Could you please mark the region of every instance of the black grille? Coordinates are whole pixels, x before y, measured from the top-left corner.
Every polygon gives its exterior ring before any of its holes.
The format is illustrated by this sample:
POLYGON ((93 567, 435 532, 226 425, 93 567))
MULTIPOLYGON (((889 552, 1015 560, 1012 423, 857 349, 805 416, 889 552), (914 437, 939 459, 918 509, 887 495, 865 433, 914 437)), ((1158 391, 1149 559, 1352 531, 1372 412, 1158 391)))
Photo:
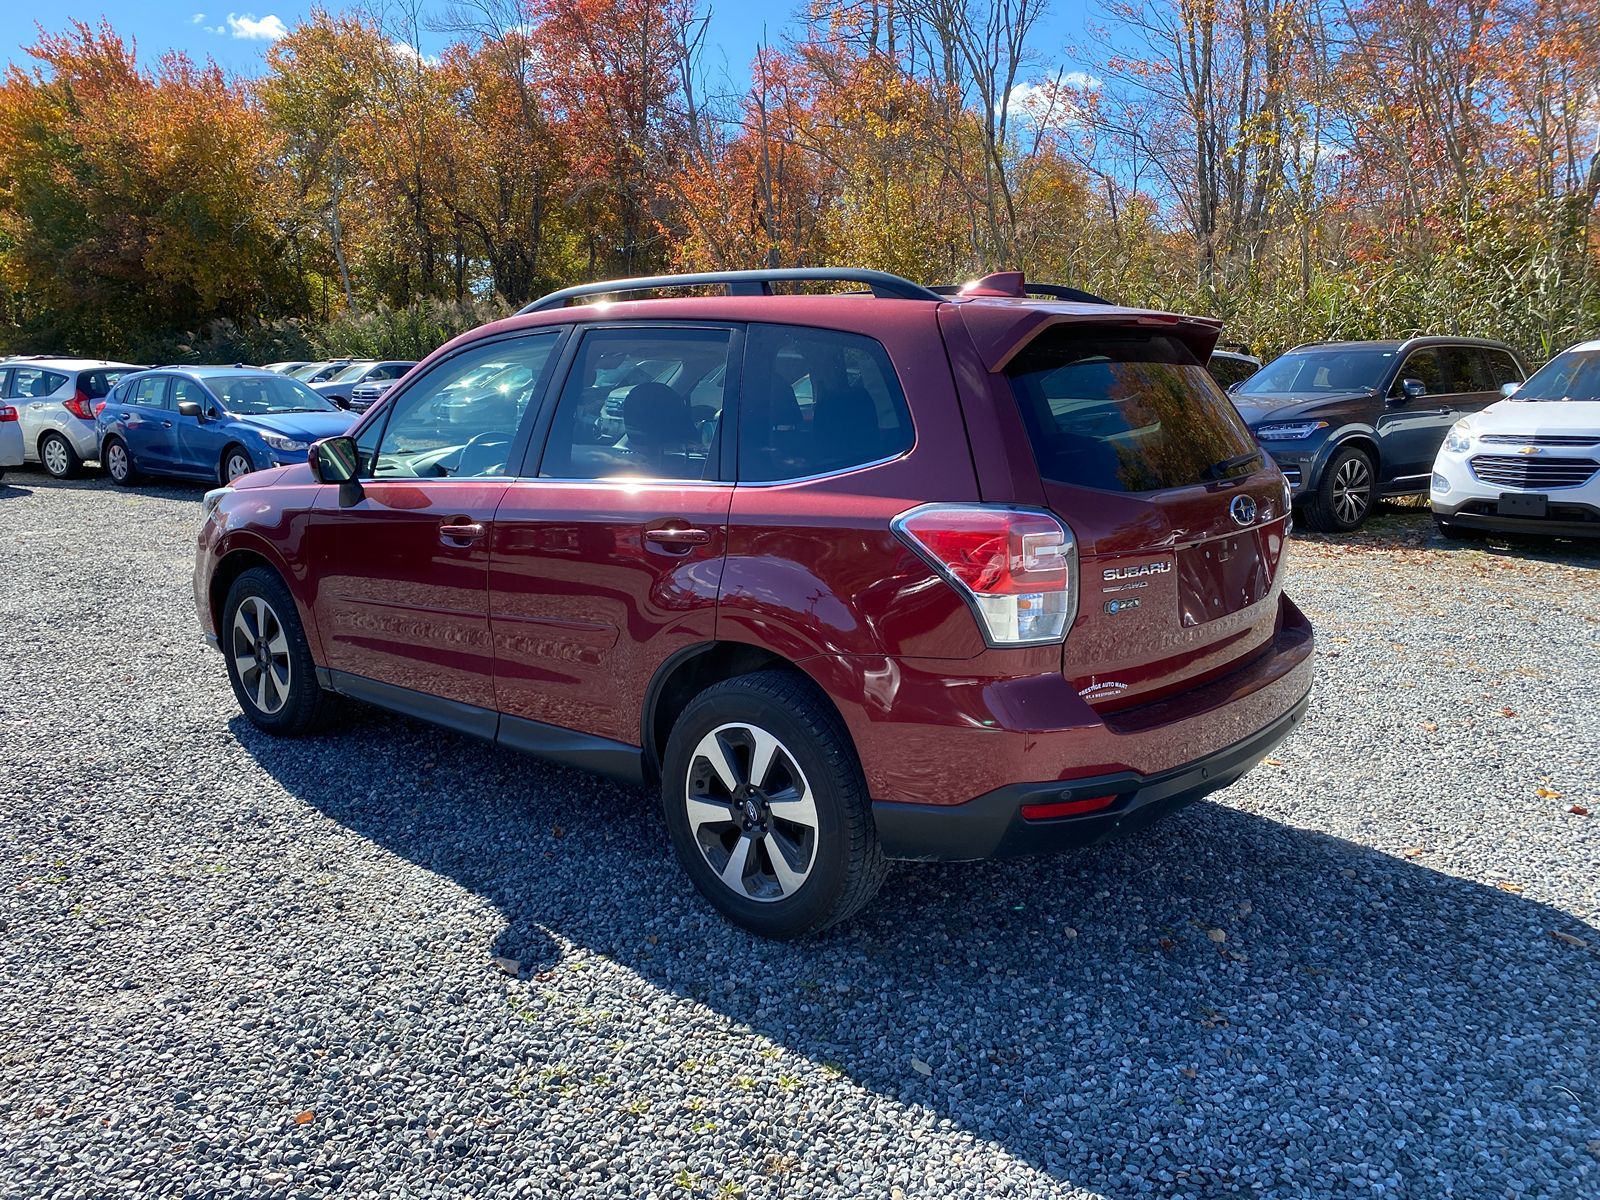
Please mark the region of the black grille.
POLYGON ((1542 447, 1585 447, 1600 444, 1600 435, 1586 435, 1582 434, 1568 435, 1550 434, 1540 435, 1494 434, 1484 434, 1478 438, 1483 443, 1494 444, 1532 445, 1542 447))
POLYGON ((1553 457, 1540 455, 1516 456, 1478 455, 1469 460, 1473 473, 1483 482, 1499 486, 1538 490, 1579 486, 1587 482, 1600 468, 1600 462, 1586 458, 1553 457))

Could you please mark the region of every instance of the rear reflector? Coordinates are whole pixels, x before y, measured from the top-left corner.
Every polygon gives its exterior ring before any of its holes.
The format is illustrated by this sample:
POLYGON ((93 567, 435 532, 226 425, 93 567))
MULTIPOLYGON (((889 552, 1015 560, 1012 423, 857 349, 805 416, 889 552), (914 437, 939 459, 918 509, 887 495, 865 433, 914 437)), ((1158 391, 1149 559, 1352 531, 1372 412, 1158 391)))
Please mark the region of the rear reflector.
POLYGON ((890 523, 895 532, 969 602, 989 645, 999 647, 1060 642, 1071 625, 1077 611, 1077 551, 1071 529, 1047 511, 991 505, 928 504, 903 512, 890 523))
POLYGON ((1078 815, 1101 810, 1110 807, 1117 799, 1116 795, 1049 803, 1025 805, 1021 806, 1020 812, 1025 820, 1043 820, 1078 815))
POLYGON ((0 405, 0 423, 14 422, 18 421, 18 414, 15 407, 7 405, 0 405))

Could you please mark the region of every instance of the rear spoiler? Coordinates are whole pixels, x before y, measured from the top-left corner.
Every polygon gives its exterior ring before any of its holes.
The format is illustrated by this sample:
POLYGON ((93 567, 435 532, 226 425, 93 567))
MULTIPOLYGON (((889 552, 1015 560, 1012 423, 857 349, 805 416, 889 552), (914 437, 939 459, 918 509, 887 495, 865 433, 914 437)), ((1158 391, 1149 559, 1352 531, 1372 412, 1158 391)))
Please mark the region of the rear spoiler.
POLYGON ((1004 298, 1023 299, 1031 297, 1109 306, 1111 302, 1091 293, 1065 285, 1028 282, 1021 271, 1010 271, 993 273, 960 285, 939 285, 930 289, 941 296, 1004 298))
POLYGON ((1165 330, 1180 339, 1201 364, 1208 360, 1221 332, 1221 320, 1107 305, 1072 309, 1039 306, 988 305, 979 303, 960 306, 959 313, 988 372, 1001 372, 1023 348, 1050 327, 1067 324, 1133 326, 1165 330))

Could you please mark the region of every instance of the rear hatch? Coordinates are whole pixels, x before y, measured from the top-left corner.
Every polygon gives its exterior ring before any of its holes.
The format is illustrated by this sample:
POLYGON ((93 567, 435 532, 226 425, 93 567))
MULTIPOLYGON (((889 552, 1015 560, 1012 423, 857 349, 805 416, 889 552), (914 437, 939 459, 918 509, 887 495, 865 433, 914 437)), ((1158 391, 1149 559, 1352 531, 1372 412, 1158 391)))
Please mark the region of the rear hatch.
POLYGON ((1095 709, 1108 712, 1153 701, 1228 673, 1261 652, 1275 634, 1287 519, 1286 492, 1280 472, 1259 449, 1238 413, 1182 338, 1161 328, 1077 323, 1047 327, 1009 362, 1007 375, 1038 463, 1047 504, 1071 527, 1077 539, 1081 571, 1078 615, 1064 646, 1062 670, 1095 709))

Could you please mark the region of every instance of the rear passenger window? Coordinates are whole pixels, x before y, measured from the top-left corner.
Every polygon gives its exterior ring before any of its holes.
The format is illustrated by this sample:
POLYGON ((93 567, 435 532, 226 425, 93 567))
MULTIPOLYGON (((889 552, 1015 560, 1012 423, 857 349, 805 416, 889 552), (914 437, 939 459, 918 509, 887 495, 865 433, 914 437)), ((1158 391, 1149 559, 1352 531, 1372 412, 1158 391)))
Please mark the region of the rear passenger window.
POLYGON ((128 398, 127 403, 154 408, 165 407, 166 376, 148 376, 136 381, 128 398))
POLYGON ((1492 389, 1497 390, 1507 383, 1522 383, 1525 379, 1524 373, 1510 354, 1500 350, 1489 349, 1483 352, 1488 368, 1492 389))
POLYGON ((541 477, 580 480, 630 476, 655 479, 712 480, 718 478, 718 449, 732 334, 723 329, 615 328, 586 332, 558 403, 540 471, 541 477))
POLYGON ((64 374, 33 368, 18 367, 14 371, 8 398, 29 399, 36 399, 50 396, 66 382, 68 377, 64 374))
POLYGON ((914 434, 906 402, 886 352, 875 339, 851 333, 776 325, 752 325, 749 331, 739 417, 739 481, 762 482, 809 477, 850 469, 898 455, 912 448, 914 434))
POLYGON ((1445 372, 1442 390, 1447 394, 1463 394, 1489 391, 1492 387, 1485 372, 1480 351, 1472 347, 1449 347, 1441 351, 1445 372))

